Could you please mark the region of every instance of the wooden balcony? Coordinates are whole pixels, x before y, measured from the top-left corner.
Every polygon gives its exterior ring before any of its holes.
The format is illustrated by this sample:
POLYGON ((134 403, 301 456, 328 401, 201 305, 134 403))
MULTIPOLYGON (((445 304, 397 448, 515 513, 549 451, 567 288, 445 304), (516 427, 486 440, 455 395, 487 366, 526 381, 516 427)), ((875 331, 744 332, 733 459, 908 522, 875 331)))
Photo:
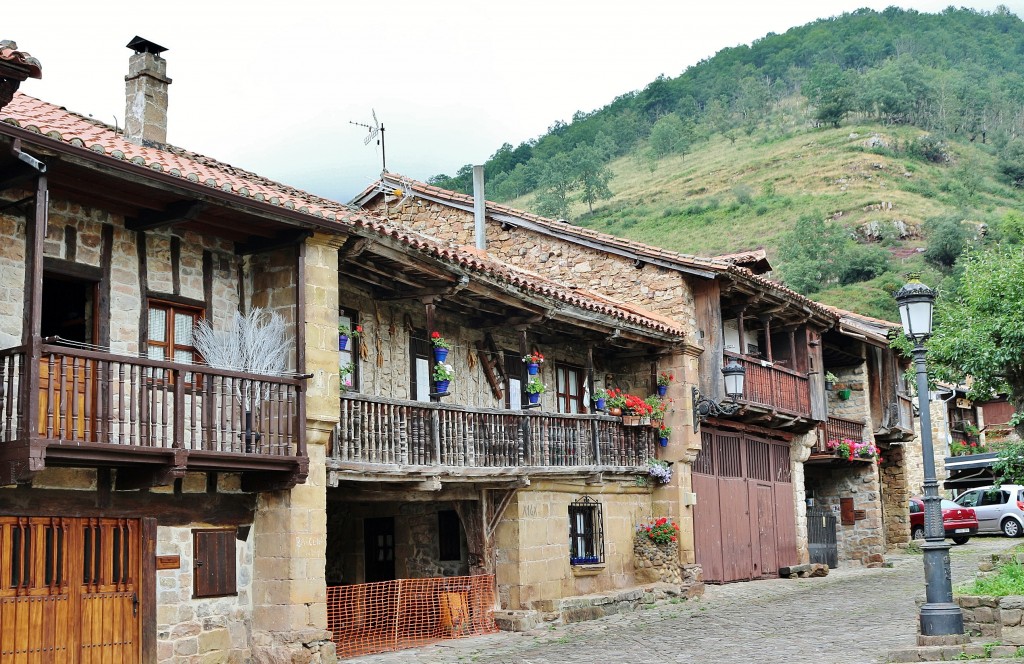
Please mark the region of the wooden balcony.
POLYGON ((329 467, 336 470, 366 473, 380 479, 380 475, 410 478, 420 476, 455 475, 488 477, 506 474, 519 468, 523 474, 544 474, 557 475, 606 471, 635 472, 646 467, 648 459, 655 458, 655 431, 649 427, 625 427, 620 418, 601 415, 581 415, 471 408, 351 394, 341 397, 341 421, 332 439, 329 454, 329 467))
MULTIPOLYGON (((827 446, 828 441, 833 440, 839 441, 849 439, 859 443, 872 443, 871 436, 865 436, 865 422, 833 416, 829 416, 827 420, 819 426, 817 443, 812 450, 809 461, 845 463, 843 459, 838 458, 834 451, 830 451, 827 446)), ((855 462, 867 462, 871 459, 856 459, 855 462)))
POLYGON ((731 352, 725 352, 726 361, 733 359, 745 368, 744 389, 743 397, 739 399, 740 403, 757 408, 768 409, 793 417, 811 418, 811 410, 809 380, 807 375, 776 364, 766 366, 762 361, 731 352))
POLYGON ((0 463, 5 462, 10 475, 0 479, 24 481, 42 468, 52 466, 114 467, 132 471, 118 474, 116 488, 122 489, 167 484, 191 471, 242 473, 245 490, 284 488, 304 480, 308 464, 305 448, 302 380, 295 378, 258 375, 62 346, 42 344, 37 365, 25 346, 0 351, 0 463))

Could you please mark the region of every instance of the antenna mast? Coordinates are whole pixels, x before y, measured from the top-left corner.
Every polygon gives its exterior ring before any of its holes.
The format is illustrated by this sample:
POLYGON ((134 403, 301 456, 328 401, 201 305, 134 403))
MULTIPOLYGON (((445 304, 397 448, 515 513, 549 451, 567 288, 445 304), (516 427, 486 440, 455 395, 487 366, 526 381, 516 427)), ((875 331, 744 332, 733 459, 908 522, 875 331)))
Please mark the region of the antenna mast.
POLYGON ((382 167, 382 172, 386 172, 386 157, 384 140, 385 126, 379 122, 374 109, 371 109, 373 121, 373 125, 349 121, 350 124, 366 128, 369 131, 364 139, 364 145, 369 145, 371 141, 378 137, 377 144, 381 147, 382 167))

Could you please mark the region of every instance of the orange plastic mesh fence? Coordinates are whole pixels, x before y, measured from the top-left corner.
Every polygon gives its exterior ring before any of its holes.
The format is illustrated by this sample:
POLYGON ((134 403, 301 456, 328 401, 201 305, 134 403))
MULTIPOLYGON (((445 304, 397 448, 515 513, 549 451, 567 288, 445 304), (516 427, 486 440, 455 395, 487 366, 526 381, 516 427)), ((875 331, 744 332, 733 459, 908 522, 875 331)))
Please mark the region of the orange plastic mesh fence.
POLYGON ((328 626, 340 658, 420 646, 442 640, 497 632, 494 617, 494 575, 410 579, 327 587, 328 626))

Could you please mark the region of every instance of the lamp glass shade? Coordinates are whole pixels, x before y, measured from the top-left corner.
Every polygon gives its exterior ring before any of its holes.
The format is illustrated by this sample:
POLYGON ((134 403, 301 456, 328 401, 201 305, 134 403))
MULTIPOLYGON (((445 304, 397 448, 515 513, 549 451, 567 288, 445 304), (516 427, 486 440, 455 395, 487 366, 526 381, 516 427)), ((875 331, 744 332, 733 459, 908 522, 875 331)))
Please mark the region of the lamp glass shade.
POLYGON ((895 295, 899 308, 904 332, 910 339, 923 340, 932 334, 932 318, 935 295, 934 291, 918 281, 912 280, 900 289, 895 295))
POLYGON ((721 370, 724 376, 725 386, 725 392, 728 397, 734 401, 743 395, 744 386, 745 368, 739 364, 734 359, 721 370))

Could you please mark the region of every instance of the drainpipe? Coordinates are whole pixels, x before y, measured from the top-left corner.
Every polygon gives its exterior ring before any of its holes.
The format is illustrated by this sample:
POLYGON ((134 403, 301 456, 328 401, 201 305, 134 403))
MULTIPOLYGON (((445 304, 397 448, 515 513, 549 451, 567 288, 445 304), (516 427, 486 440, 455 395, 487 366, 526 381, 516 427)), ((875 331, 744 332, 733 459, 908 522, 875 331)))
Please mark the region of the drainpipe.
POLYGON ((480 165, 473 165, 473 174, 474 208, 476 249, 486 250, 485 206, 486 204, 484 190, 484 166, 480 165))

